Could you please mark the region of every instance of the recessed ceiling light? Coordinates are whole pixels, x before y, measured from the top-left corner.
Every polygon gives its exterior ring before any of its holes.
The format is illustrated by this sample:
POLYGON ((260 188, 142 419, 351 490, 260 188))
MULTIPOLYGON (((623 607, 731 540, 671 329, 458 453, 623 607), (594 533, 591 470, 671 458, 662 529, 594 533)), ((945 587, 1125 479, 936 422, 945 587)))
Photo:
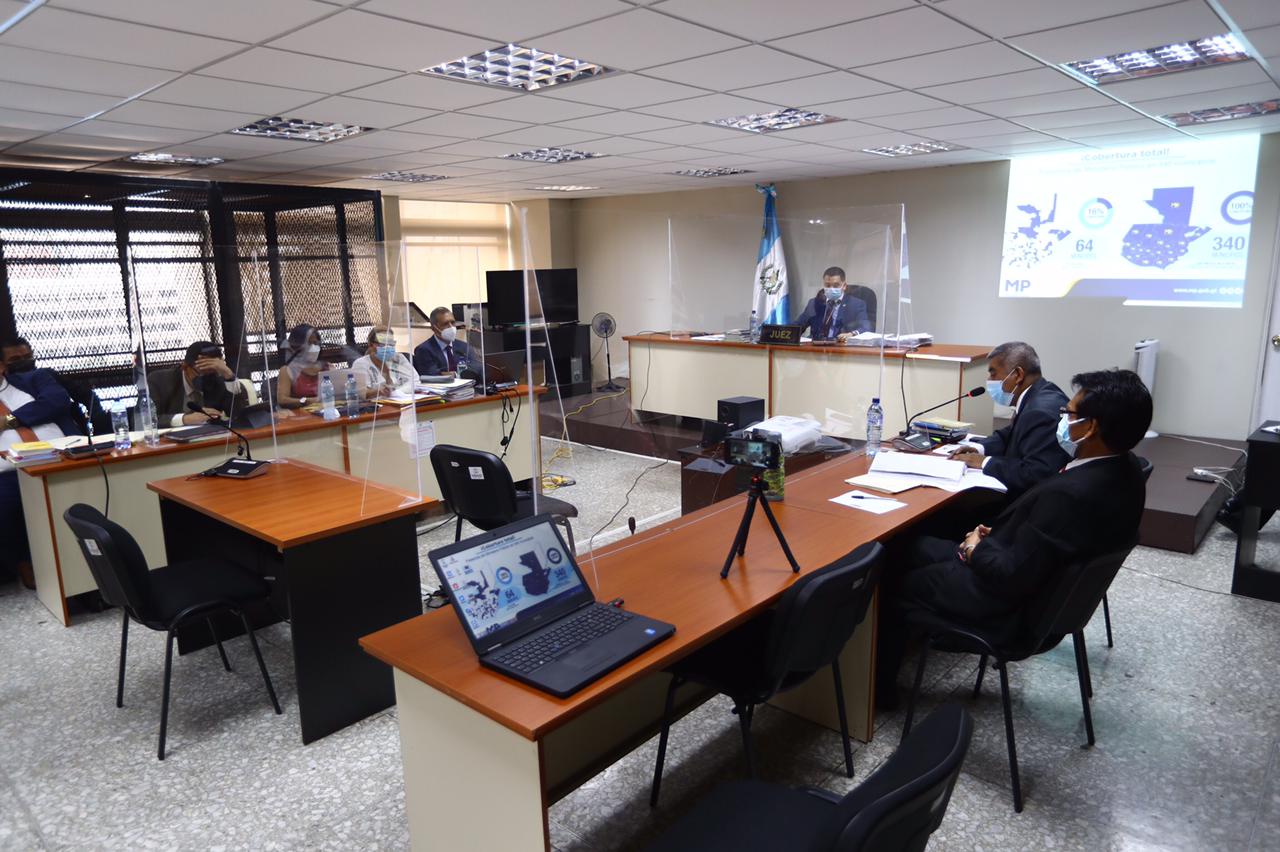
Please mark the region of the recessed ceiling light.
POLYGON ((611 74, 614 69, 521 45, 508 44, 481 53, 422 69, 423 74, 478 83, 505 88, 516 88, 530 91, 611 74))
POLYGON ((1249 118, 1280 112, 1280 99, 1271 101, 1257 102, 1205 109, 1188 112, 1163 115, 1160 119, 1179 127, 1190 125, 1215 123, 1222 121, 1249 118))
POLYGON ((1235 35, 1229 33, 1202 38, 1198 40, 1133 51, 1089 60, 1081 60, 1063 63, 1061 67, 1087 82, 1103 84, 1246 60, 1250 57, 1235 35))
POLYGON ((236 134, 286 139, 318 143, 324 143, 350 137, 374 129, 366 127, 336 123, 323 123, 294 118, 268 117, 231 131, 236 134))
POLYGON ((203 157, 171 154, 160 152, 144 152, 131 155, 127 159, 132 162, 165 165, 209 166, 223 164, 226 160, 220 157, 203 157))
POLYGON ((448 176, 404 171, 390 171, 368 176, 364 179, 415 183, 424 182, 430 182, 447 179, 448 176))
POLYGON ((26 181, 16 181, 0 186, 0 193, 4 193, 25 187, 30 185, 30 182, 26 181))
POLYGON ((539 186, 534 188, 541 191, 572 192, 594 190, 600 189, 599 187, 578 185, 554 185, 550 186, 539 186))
POLYGON ((789 108, 784 108, 766 113, 744 115, 710 121, 709 124, 758 133, 767 133, 820 124, 842 121, 842 119, 815 111, 789 108))
POLYGON ((547 147, 504 155, 503 159, 511 159, 540 162, 554 164, 600 157, 601 155, 595 153, 585 152, 565 148, 547 147))
POLYGON ((683 170, 676 171, 673 174, 677 175, 702 178, 707 178, 736 175, 751 173, 749 170, 723 167, 714 167, 712 168, 706 168, 683 170))
POLYGON ((863 149, 863 152, 887 157, 900 157, 960 150, 967 150, 964 146, 957 145, 949 143, 932 141, 920 141, 891 146, 885 146, 863 149))

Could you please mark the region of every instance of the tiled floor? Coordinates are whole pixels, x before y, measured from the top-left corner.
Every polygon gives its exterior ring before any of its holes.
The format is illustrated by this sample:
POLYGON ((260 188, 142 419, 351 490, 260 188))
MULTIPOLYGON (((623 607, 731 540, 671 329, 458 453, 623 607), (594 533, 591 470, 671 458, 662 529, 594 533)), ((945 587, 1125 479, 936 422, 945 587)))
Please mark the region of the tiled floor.
MULTIPOLYGON (((945 820, 930 848, 944 850, 1036 849, 1213 850, 1280 849, 1280 606, 1227 594, 1234 539, 1219 526, 1194 557, 1139 548, 1110 590, 1117 647, 1106 649, 1100 616, 1089 629, 1098 746, 1086 750, 1070 645, 1010 669, 1026 808, 1020 816, 1012 812, 997 683, 989 678, 978 701, 968 700, 975 661, 942 655, 930 662, 926 701, 960 700, 975 714, 975 739, 945 820)), ((306 747, 301 746, 286 627, 263 629, 264 652, 285 709, 284 718, 273 715, 243 640, 228 644, 235 673, 225 673, 211 649, 176 662, 169 758, 160 764, 154 754, 164 644, 160 635, 133 630, 125 709, 114 708, 114 663, 120 624, 116 612, 85 616, 71 630, 60 627, 29 592, 0 584, 0 849, 402 849, 408 846, 395 711, 381 714, 306 747)), ((646 799, 656 744, 651 741, 552 807, 552 841, 561 850, 636 849, 716 783, 742 774, 737 722, 719 699, 694 712, 674 728, 660 808, 651 812, 646 799)), ((611 519, 629 485, 651 461, 575 446, 573 461, 555 463, 579 481, 557 494, 581 507, 575 530, 581 542, 604 526, 596 543, 626 531, 626 516, 661 519, 678 504, 678 470, 667 464, 644 475, 627 508, 611 519)), ((876 740, 855 750, 855 780, 845 778, 836 734, 766 707, 757 713, 756 732, 764 779, 847 790, 891 754, 902 721, 899 713, 880 718, 876 740)), ((1280 519, 1264 531, 1263 563, 1280 566, 1280 519)), ((422 539, 425 545, 453 539, 448 525, 422 539)))

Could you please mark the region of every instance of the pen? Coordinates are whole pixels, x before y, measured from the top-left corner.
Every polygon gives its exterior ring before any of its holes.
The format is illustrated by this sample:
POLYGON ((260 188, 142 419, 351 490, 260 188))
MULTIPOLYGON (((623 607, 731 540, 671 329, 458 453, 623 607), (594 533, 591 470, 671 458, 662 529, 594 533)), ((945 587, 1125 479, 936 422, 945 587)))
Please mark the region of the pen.
POLYGON ((887 500, 894 501, 896 498, 857 494, 850 494, 849 497, 853 499, 887 500))

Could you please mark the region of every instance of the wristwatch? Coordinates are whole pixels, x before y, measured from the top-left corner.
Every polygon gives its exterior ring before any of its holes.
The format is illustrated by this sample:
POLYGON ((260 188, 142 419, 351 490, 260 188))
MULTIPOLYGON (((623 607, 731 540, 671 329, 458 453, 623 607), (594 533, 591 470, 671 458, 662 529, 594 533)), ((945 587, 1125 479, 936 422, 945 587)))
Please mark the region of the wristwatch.
POLYGON ((0 426, 0 431, 18 427, 18 421, 15 415, 9 414, 4 416, 0 426))
POLYGON ((304 396, 299 398, 299 402, 301 406, 305 406, 308 402, 308 398, 304 396))

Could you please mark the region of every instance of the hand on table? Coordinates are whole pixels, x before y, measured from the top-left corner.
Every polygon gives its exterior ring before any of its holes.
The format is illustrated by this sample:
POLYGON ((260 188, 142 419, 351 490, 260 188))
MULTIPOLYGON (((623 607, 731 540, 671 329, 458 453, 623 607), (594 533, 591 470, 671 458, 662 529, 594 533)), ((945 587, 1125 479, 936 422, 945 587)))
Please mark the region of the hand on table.
POLYGON ((970 447, 963 447, 950 455, 951 459, 964 462, 968 467, 978 469, 982 468, 985 456, 974 449, 970 447))

